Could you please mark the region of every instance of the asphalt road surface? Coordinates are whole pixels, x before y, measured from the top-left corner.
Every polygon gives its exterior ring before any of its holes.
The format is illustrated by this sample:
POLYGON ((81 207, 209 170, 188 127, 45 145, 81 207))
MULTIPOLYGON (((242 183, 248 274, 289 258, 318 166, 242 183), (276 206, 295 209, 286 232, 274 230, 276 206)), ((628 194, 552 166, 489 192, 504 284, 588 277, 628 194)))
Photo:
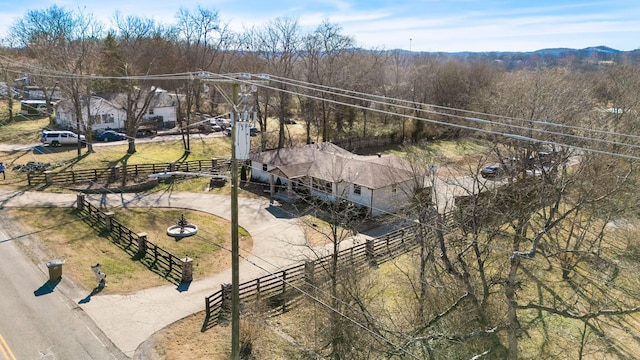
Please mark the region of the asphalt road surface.
POLYGON ((102 333, 79 307, 63 294, 60 289, 61 283, 49 283, 49 273, 47 268, 38 267, 13 243, 21 239, 9 239, 4 230, 0 230, 0 360, 34 359, 128 359, 102 333))

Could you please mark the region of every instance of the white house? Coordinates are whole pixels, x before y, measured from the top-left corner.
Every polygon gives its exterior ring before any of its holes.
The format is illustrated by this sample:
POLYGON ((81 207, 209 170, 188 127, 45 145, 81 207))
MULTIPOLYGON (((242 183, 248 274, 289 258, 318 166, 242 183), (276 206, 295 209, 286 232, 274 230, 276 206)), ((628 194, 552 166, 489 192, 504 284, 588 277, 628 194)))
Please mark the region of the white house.
MULTIPOLYGON (((87 116, 87 111, 86 102, 83 102, 81 127, 86 128, 90 118, 92 130, 113 129, 117 129, 121 130, 125 128, 126 114, 126 103, 127 99, 125 94, 109 94, 107 95, 93 95, 90 99, 90 106, 91 116, 87 116)), ((175 127, 177 120, 177 108, 178 102, 176 96, 158 88, 155 93, 143 117, 144 122, 156 124, 158 129, 169 128, 175 127)), ((72 129, 76 129, 76 113, 74 109, 73 102, 68 98, 57 103, 55 108, 56 116, 56 122, 60 127, 72 129)))
POLYGON ((395 212, 409 204, 416 190, 424 186, 424 171, 420 169, 416 170, 405 160, 392 155, 362 156, 354 154, 331 143, 323 143, 280 149, 251 154, 251 176, 253 180, 269 183, 272 194, 277 189, 276 185, 280 183, 285 190, 275 196, 295 199, 295 190, 308 189, 312 196, 325 198, 330 200, 345 199, 359 206, 367 207, 373 216, 395 212))

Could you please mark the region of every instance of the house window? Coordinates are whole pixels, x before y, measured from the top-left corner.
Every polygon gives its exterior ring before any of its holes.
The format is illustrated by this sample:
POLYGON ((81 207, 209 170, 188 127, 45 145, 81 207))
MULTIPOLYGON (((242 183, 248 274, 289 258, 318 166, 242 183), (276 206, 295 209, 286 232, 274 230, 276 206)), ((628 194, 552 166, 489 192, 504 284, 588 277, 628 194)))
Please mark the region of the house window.
POLYGON ((265 163, 266 164, 262 164, 262 169, 263 171, 267 171, 267 164, 265 163))
POLYGON ((154 115, 154 110, 153 108, 149 108, 148 110, 148 114, 150 115, 154 115))
POLYGON ((332 193, 332 182, 329 182, 325 181, 315 178, 313 178, 312 185, 313 188, 317 190, 329 193, 332 193))
POLYGON ((362 189, 361 185, 355 184, 353 184, 353 193, 356 194, 360 195, 362 191, 362 189))
POLYGON ((115 119, 113 114, 104 114, 103 113, 102 118, 103 123, 115 123, 115 119))

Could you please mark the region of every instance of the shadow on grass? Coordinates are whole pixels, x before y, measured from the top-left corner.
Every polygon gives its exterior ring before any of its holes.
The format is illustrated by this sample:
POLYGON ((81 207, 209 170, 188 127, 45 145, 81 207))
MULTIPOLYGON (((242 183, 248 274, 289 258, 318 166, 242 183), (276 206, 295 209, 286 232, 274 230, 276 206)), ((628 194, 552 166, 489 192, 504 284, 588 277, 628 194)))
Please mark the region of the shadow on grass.
MULTIPOLYGON (((178 285, 182 280, 179 272, 174 271, 179 268, 179 264, 174 264, 170 269, 158 263, 160 260, 144 252, 139 251, 138 245, 134 239, 125 233, 120 234, 115 231, 108 231, 99 220, 91 216, 81 216, 83 222, 91 227, 96 232, 98 236, 109 240, 113 244, 125 251, 129 255, 131 260, 142 264, 150 270, 173 284, 178 285)), ((83 215, 79 210, 75 209, 71 212, 77 216, 83 215)))

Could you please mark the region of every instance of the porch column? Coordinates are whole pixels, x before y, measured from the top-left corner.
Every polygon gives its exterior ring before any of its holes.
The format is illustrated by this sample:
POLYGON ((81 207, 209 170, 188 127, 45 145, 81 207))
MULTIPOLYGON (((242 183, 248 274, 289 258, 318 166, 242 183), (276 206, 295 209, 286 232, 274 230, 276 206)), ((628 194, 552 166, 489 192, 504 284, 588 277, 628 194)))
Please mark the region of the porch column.
POLYGON ((274 175, 270 173, 269 175, 270 191, 270 197, 272 197, 272 199, 275 195, 275 188, 274 175))
POLYGON ((290 179, 287 183, 287 197, 290 198, 293 196, 292 186, 292 182, 290 179))

